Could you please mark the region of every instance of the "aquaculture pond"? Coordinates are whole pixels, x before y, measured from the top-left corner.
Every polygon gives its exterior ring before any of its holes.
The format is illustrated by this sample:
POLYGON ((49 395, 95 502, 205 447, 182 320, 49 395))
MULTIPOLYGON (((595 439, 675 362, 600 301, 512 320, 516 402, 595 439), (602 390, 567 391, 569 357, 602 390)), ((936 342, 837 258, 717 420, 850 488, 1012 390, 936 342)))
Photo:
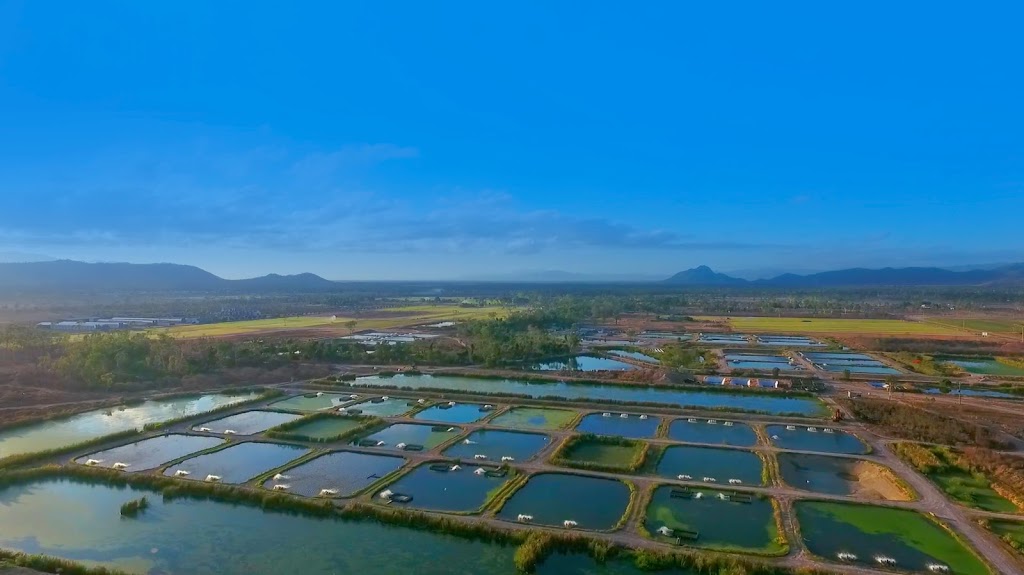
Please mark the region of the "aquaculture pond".
POLYGON ((609 444, 584 437, 579 439, 562 453, 562 457, 568 462, 579 464, 594 464, 629 469, 646 445, 641 442, 631 442, 632 444, 621 445, 609 444))
POLYGON ((312 412, 324 410, 342 406, 353 401, 349 394, 328 393, 320 392, 314 392, 292 397, 271 404, 272 407, 279 409, 306 412, 312 412))
POLYGON ((770 335, 756 335, 757 343, 768 346, 781 346, 804 347, 822 347, 826 344, 808 337, 798 336, 770 335))
POLYGON ((756 445, 758 441, 757 433, 748 424, 726 420, 695 418, 677 419, 670 424, 668 431, 668 439, 685 442, 727 445, 730 446, 747 447, 756 445))
POLYGON ((562 360, 551 361, 532 365, 529 368, 544 371, 560 371, 564 370, 577 371, 624 371, 638 369, 634 365, 624 362, 597 356, 580 355, 562 360))
POLYGON ((1006 399, 1021 399, 1021 396, 993 390, 979 389, 948 389, 936 388, 935 387, 922 389, 924 393, 933 395, 942 394, 948 394, 953 396, 962 395, 965 397, 984 397, 1006 399))
POLYGON ((730 484, 730 480, 739 480, 742 485, 761 485, 763 464, 761 458, 754 452, 736 449, 728 449, 688 446, 668 446, 664 451, 656 467, 656 473, 660 476, 671 479, 713 483, 730 484))
POLYGON ((490 420, 491 424, 504 427, 534 429, 560 429, 569 425, 577 416, 576 412, 570 410, 547 408, 515 407, 490 420))
POLYGON ((416 402, 410 399, 385 396, 388 399, 377 398, 348 406, 347 409, 353 410, 357 410, 363 415, 382 417, 394 417, 405 414, 417 406, 416 402))
POLYGON ((526 484, 514 493, 498 514, 499 518, 509 521, 518 522, 520 514, 532 517, 529 521, 536 524, 564 527, 564 521, 575 521, 577 529, 608 530, 615 527, 627 508, 630 498, 629 486, 620 481, 581 475, 554 473, 542 473, 531 477, 526 484))
POLYGON ((607 353, 617 356, 655 364, 660 363, 659 359, 643 353, 621 350, 611 350, 607 353))
POLYGON ((461 428, 451 426, 447 424, 436 425, 424 424, 412 424, 398 423, 366 436, 355 443, 369 447, 374 446, 385 449, 398 450, 415 450, 417 446, 421 446, 423 451, 429 450, 457 436, 462 432, 461 428))
POLYGON ((783 480, 792 487, 818 493, 837 495, 854 495, 862 499, 889 500, 909 500, 909 496, 900 485, 892 472, 881 465, 868 461, 843 458, 782 452, 777 455, 780 470, 783 480))
POLYGON ((432 406, 416 414, 413 419, 448 423, 471 423, 483 418, 493 411, 493 405, 483 404, 445 402, 432 406))
POLYGON ((990 375, 1019 376, 1024 376, 1024 368, 1020 368, 997 361, 995 357, 966 358, 951 356, 937 356, 934 361, 955 364, 971 374, 990 375))
POLYGON ((789 359, 783 356, 775 355, 731 352, 724 354, 728 369, 746 369, 763 370, 768 371, 777 368, 782 371, 790 371, 804 369, 798 365, 791 365, 789 359))
POLYGON ((714 344, 733 344, 748 345, 750 342, 746 335, 738 334, 702 334, 698 337, 700 342, 714 344))
POLYGON ((289 434, 308 437, 314 440, 329 440, 364 424, 365 422, 362 418, 355 417, 336 416, 338 417, 326 417, 306 422, 288 430, 289 434))
POLYGON ((901 372, 866 354, 848 353, 807 352, 802 355, 818 368, 833 373, 842 372, 848 370, 853 373, 858 373, 888 375, 899 375, 901 372))
MULTIPOLYGON (((386 490, 398 494, 410 496, 412 500, 405 504, 396 503, 392 504, 428 510, 455 512, 472 512, 482 508, 489 498, 504 486, 510 477, 510 472, 498 472, 496 467, 464 466, 447 462, 433 462, 419 466, 387 486, 386 490)), ((375 501, 384 502, 379 496, 375 501)))
POLYGON ((273 427, 299 419, 301 415, 271 411, 253 410, 243 412, 193 426, 192 431, 205 431, 218 434, 226 434, 249 435, 262 432, 273 427))
POLYGON ((288 492, 308 497, 349 497, 366 488, 404 465, 405 459, 396 456, 369 454, 345 451, 339 451, 326 454, 281 472, 282 477, 266 481, 263 486, 271 490, 275 484, 289 485, 288 492))
POLYGON ((40 553, 138 573, 177 573, 195 575, 272 575, 295 572, 299 565, 304 575, 333 575, 339 573, 370 573, 382 575, 449 575, 456 564, 461 572, 515 575, 512 546, 497 546, 424 531, 384 526, 376 523, 319 519, 206 500, 178 499, 164 500, 159 492, 58 480, 45 480, 0 489, 0 547, 30 553, 40 553), (122 519, 118 512, 121 504, 145 495, 151 505, 135 519, 122 519))
POLYGON ((232 484, 244 483, 267 471, 280 467, 307 454, 310 450, 300 447, 275 443, 249 442, 231 446, 221 450, 196 456, 168 467, 163 474, 167 476, 176 476, 199 481, 213 481, 232 484))
POLYGON ((579 432, 610 436, 617 436, 629 438, 653 438, 656 434, 660 421, 660 417, 651 417, 634 413, 603 412, 590 414, 583 417, 575 429, 579 432))
POLYGON ((209 394, 197 397, 147 401, 138 405, 107 408, 82 413, 70 417, 21 426, 0 431, 0 459, 17 454, 41 451, 72 445, 114 433, 141 428, 147 424, 195 415, 224 406, 256 398, 259 394, 251 393, 242 395, 209 394))
POLYGON ((536 398, 548 396, 574 400, 637 402, 661 404, 673 406, 703 408, 728 408, 777 414, 796 414, 810 416, 820 416, 825 413, 824 404, 815 398, 805 397, 790 397, 775 393, 748 394, 679 389, 657 386, 582 384, 559 382, 534 382, 506 379, 490 379, 454 376, 398 375, 387 379, 374 376, 359 378, 352 384, 362 386, 394 386, 415 389, 442 389, 485 394, 520 394, 536 398))
POLYGON ((154 469, 163 464, 196 452, 212 448, 223 443, 223 439, 179 434, 170 434, 143 440, 87 455, 76 459, 75 463, 99 467, 112 468, 118 463, 117 467, 132 472, 154 469))
POLYGON ((781 448, 794 450, 849 454, 863 454, 869 451, 867 445, 854 435, 839 429, 824 427, 793 425, 770 425, 765 428, 773 444, 781 448))
POLYGON ((464 459, 473 459, 475 455, 484 455, 489 461, 500 461, 506 457, 511 457, 513 461, 519 462, 529 460, 550 444, 550 439, 546 435, 531 433, 487 429, 472 432, 468 437, 446 449, 443 453, 448 457, 464 459))
POLYGON ((775 540, 779 535, 771 500, 760 496, 703 488, 687 488, 666 485, 656 488, 646 511, 644 527, 657 539, 674 541, 677 537, 687 545, 725 550, 767 553, 781 553, 785 549, 775 540))
POLYGON ((890 566, 905 570, 928 572, 930 565, 946 565, 952 573, 967 575, 988 575, 989 571, 977 556, 940 525, 923 515, 909 510, 855 504, 813 501, 796 501, 794 505, 804 541, 811 553, 838 562, 842 552, 846 561, 867 564, 875 567, 890 558, 894 563, 890 566))

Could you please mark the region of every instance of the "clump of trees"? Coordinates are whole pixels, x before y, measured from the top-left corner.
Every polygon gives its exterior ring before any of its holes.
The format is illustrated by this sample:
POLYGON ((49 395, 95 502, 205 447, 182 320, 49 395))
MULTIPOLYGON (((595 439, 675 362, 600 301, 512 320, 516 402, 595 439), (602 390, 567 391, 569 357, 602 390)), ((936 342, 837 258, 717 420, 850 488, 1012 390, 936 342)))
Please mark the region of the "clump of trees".
POLYGON ((983 426, 901 403, 879 399, 860 398, 854 401, 847 400, 843 402, 857 418, 879 426, 896 436, 908 439, 948 445, 972 445, 1003 450, 1008 447, 1007 443, 999 439, 993 431, 983 426))
POLYGON ((126 502, 120 506, 120 515, 123 517, 128 517, 132 518, 137 517, 139 513, 143 511, 149 507, 149 503, 147 498, 144 496, 138 499, 126 502))

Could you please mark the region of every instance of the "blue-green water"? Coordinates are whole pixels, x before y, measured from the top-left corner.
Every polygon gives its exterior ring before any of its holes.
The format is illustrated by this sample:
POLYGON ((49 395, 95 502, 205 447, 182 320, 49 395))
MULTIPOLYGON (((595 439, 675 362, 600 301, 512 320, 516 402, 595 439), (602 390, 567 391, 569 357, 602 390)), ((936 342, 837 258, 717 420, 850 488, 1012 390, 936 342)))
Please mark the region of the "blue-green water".
POLYGON ((756 433, 750 426, 744 423, 713 419, 717 423, 711 424, 704 418, 694 418, 692 422, 688 419, 677 419, 670 424, 668 432, 668 439, 685 442, 715 444, 743 447, 754 446, 758 440, 756 433))
POLYGON ((490 412, 482 409, 484 404, 458 403, 454 406, 450 406, 446 403, 433 406, 415 415, 413 419, 447 423, 469 423, 474 422, 488 415, 490 412))
POLYGON ((498 514, 499 518, 516 523, 519 514, 533 515, 532 523, 562 527, 565 520, 577 521, 579 529, 605 530, 613 528, 625 512, 630 498, 630 488, 620 481, 588 476, 557 473, 545 473, 534 476, 509 499, 498 514))
POLYGON ((475 431, 463 440, 446 449, 443 454, 449 457, 465 459, 473 459, 475 455, 485 455, 489 461, 501 461, 503 457, 512 457, 514 462, 522 462, 530 459, 550 444, 550 439, 545 435, 540 434, 488 429, 475 431))
POLYGON ((416 403, 412 400, 401 398, 395 398, 389 396, 387 400, 380 401, 380 397, 374 400, 368 400, 363 402, 348 406, 348 409, 360 410, 362 415, 381 417, 395 417, 407 413, 415 407, 416 403))
POLYGON ((110 468, 116 463, 123 463, 127 465, 126 471, 135 472, 157 468, 163 464, 196 452, 212 448, 224 443, 220 438, 196 436, 180 434, 170 434, 143 440, 87 455, 77 459, 75 463, 86 464, 90 460, 99 461, 93 466, 110 468))
POLYGON ((149 401, 130 407, 116 407, 91 411, 69 417, 13 428, 0 432, 0 458, 23 453, 36 452, 67 446, 119 432, 141 428, 147 424, 198 414, 224 406, 256 398, 258 394, 253 393, 245 395, 234 395, 212 394, 195 397, 149 401))
POLYGON ((309 453, 308 449, 289 445, 260 442, 249 442, 231 446, 222 450, 200 455, 171 466, 163 474, 169 476, 175 476, 180 469, 189 473, 186 479, 203 481, 210 475, 218 476, 221 483, 236 484, 244 483, 265 472, 282 466, 309 453))
POLYGON ((661 362, 656 358, 639 352, 635 352, 620 350, 611 350, 607 353, 621 357, 625 357, 637 360, 656 364, 661 362))
POLYGON ((715 483, 729 486, 729 479, 739 479, 743 485, 761 485, 763 463, 759 456, 753 452, 742 450, 687 446, 669 446, 665 450, 656 467, 656 473, 660 476, 671 479, 678 479, 680 475, 690 476, 689 481, 715 483))
POLYGON ((797 425, 791 430, 784 425, 770 425, 765 428, 773 444, 781 448, 802 451, 814 451, 830 453, 861 454, 869 452, 867 446, 854 435, 839 429, 833 429, 830 433, 823 430, 832 428, 818 427, 812 427, 797 425))
POLYGON ((545 371, 559 371, 563 370, 580 371, 624 371, 638 369, 634 365, 627 363, 602 357, 582 355, 563 360, 540 363, 532 366, 530 368, 545 371))
MULTIPOLYGON (((663 540, 658 534, 658 528, 667 527, 675 531, 695 531, 699 534, 696 540, 687 540, 685 544, 700 547, 715 547, 751 551, 777 549, 775 542, 778 532, 775 522, 773 506, 769 498, 751 497, 748 502, 732 501, 731 492, 702 488, 692 488, 693 496, 686 498, 671 497, 671 492, 679 489, 674 486, 660 486, 655 490, 645 516, 645 528, 652 534, 663 540)), ((670 540, 680 535, 674 533, 670 540)))
POLYGON ((661 421, 659 417, 648 417, 642 420, 639 414, 633 413, 627 413, 624 419, 621 412, 603 412, 586 415, 582 418, 576 430, 583 433, 631 438, 650 438, 654 437, 661 421))
POLYGON ((781 356, 775 355, 740 353, 726 353, 724 356, 728 369, 742 369, 771 370, 777 368, 782 371, 803 369, 799 366, 790 365, 788 358, 781 356))
POLYGON ((273 485, 282 483, 290 486, 288 493, 310 497, 318 496, 323 489, 336 490, 337 493, 324 494, 330 497, 348 497, 362 490, 406 464, 405 459, 396 456, 369 454, 345 451, 338 451, 329 453, 288 469, 281 473, 286 476, 278 481, 270 480, 264 483, 264 487, 270 489, 273 485))
POLYGON ((445 472, 432 470, 430 464, 424 464, 397 479, 386 488, 396 493, 413 496, 412 501, 405 504, 393 503, 392 505, 430 510, 457 512, 468 512, 475 511, 483 506, 491 492, 501 488, 509 477, 489 477, 485 474, 474 473, 480 467, 469 465, 459 466, 458 470, 445 472))
POLYGON ((210 433, 225 434, 230 431, 238 435, 249 435, 259 433, 273 427, 299 419, 301 416, 296 414, 258 410, 252 410, 239 413, 193 426, 193 431, 209 430, 210 433))
POLYGON ((428 389, 448 389, 462 392, 487 394, 502 393, 520 394, 536 398, 550 396, 573 400, 584 400, 652 403, 683 407, 706 408, 725 408, 781 414, 791 413, 810 416, 821 416, 824 412, 824 405, 817 399, 805 397, 787 397, 775 393, 751 394, 747 395, 674 388, 595 384, 573 384, 562 382, 532 382, 508 379, 489 379, 453 376, 401 375, 382 379, 374 376, 358 378, 353 384, 359 386, 395 386, 419 390, 428 389))
POLYGON ((432 424, 410 424, 398 423, 361 438, 369 441, 384 442, 378 448, 392 450, 402 450, 401 444, 423 446, 425 450, 431 449, 457 436, 463 431, 459 428, 443 424, 435 431, 432 424))
POLYGON ((307 394, 295 396, 271 404, 272 407, 279 409, 307 412, 319 411, 339 407, 354 400, 350 399, 350 394, 327 393, 321 392, 313 392, 307 394))

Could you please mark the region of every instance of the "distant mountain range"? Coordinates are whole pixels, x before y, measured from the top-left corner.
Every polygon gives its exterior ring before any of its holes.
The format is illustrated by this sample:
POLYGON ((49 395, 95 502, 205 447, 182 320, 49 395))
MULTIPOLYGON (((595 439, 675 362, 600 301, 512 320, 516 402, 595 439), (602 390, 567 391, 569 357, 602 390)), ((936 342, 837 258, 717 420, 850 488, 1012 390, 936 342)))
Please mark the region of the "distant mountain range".
POLYGON ((802 275, 792 274, 783 274, 773 278, 750 281, 715 272, 707 266, 701 266, 677 273, 662 283, 683 286, 730 286, 804 288, 895 286, 967 286, 1018 283, 1024 283, 1024 263, 1004 265, 990 269, 974 269, 958 271, 934 267, 885 268, 879 269, 855 268, 802 275))
MULTIPOLYGON (((104 293, 147 292, 262 293, 322 292, 338 289, 343 285, 311 273, 292 275, 272 274, 249 279, 231 280, 222 278, 195 266, 174 264, 89 263, 67 260, 20 263, 0 263, 0 293, 104 293)), ((707 266, 701 266, 678 273, 665 280, 619 274, 614 277, 551 271, 507 275, 489 280, 507 283, 532 283, 557 282, 570 284, 628 282, 636 285, 667 286, 815 288, 889 286, 970 286, 1024 284, 1024 263, 1003 265, 989 269, 972 269, 961 271, 930 267, 868 269, 858 268, 807 274, 783 274, 769 279, 747 280, 716 272, 707 266)), ((438 281, 429 284, 451 283, 438 281)))
POLYGON ((272 292, 323 291, 335 287, 335 283, 313 274, 285 275, 272 274, 249 279, 227 280, 194 266, 174 264, 89 263, 67 260, 22 263, 0 263, 0 290, 9 291, 78 292, 178 292, 185 291, 208 292, 272 292))

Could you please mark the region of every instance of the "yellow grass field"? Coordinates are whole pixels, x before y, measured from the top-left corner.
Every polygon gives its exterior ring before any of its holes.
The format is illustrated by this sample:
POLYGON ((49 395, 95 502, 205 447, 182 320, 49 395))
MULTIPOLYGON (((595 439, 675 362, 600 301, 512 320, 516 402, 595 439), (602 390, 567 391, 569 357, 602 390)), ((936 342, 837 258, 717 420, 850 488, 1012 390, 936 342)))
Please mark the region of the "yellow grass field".
MULTIPOLYGON (((732 317, 727 320, 730 327, 738 332, 761 333, 841 334, 894 335, 957 335, 963 333, 959 329, 946 325, 931 323, 900 320, 874 319, 790 318, 756 317, 732 317)), ((700 317, 699 320, 722 321, 723 317, 700 317)))
POLYGON ((154 329, 150 333, 164 333, 179 338, 224 337, 252 334, 306 330, 336 331, 340 334, 348 333, 347 322, 356 321, 355 331, 371 329, 380 330, 420 324, 447 321, 461 321, 493 317, 504 317, 508 312, 508 308, 494 307, 466 308, 453 305, 417 305, 383 309, 377 318, 370 312, 362 317, 326 316, 301 316, 173 327, 154 329))

